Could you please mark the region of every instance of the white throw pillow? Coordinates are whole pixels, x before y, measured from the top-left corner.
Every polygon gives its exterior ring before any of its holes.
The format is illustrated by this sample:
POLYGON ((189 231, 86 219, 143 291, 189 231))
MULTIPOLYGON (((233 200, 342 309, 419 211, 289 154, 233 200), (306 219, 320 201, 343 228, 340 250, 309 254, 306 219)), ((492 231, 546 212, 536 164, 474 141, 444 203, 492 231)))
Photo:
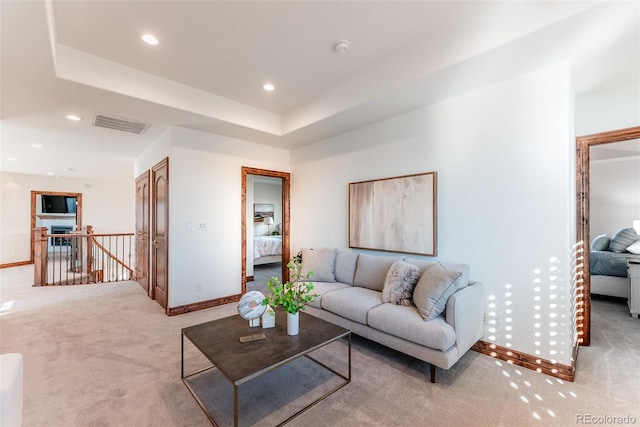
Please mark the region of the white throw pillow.
POLYGON ((425 270, 416 285, 413 295, 413 301, 422 317, 426 320, 432 320, 444 311, 448 299, 458 288, 461 281, 462 273, 445 269, 440 262, 425 270))
POLYGON ((626 251, 631 253, 634 254, 640 255, 640 240, 638 240, 636 241, 626 248, 626 251))
POLYGON ((382 302, 406 306, 410 305, 414 288, 419 278, 419 271, 418 266, 399 260, 392 264, 386 276, 382 293, 382 302))

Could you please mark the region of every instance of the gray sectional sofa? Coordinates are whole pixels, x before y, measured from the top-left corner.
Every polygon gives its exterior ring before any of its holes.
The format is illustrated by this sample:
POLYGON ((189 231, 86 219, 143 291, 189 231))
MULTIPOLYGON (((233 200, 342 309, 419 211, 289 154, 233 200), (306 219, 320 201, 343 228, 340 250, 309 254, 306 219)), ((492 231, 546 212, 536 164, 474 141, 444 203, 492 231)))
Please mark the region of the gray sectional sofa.
MULTIPOLYGON (((314 292, 319 295, 306 309, 307 313, 348 329, 358 335, 414 357, 430 364, 431 382, 436 382, 437 367, 448 370, 483 336, 483 312, 484 308, 483 285, 478 282, 469 281, 469 266, 462 264, 431 262, 402 257, 381 256, 355 253, 347 250, 325 249, 302 249, 302 271, 313 271, 314 292), (447 293, 430 300, 432 310, 427 320, 424 308, 425 295, 420 294, 420 303, 410 298, 403 302, 382 302, 389 298, 385 283, 390 283, 391 270, 397 272, 399 267, 408 265, 417 270, 408 280, 428 281, 441 272, 451 278, 450 283, 440 290, 447 288, 447 293), (439 304, 442 313, 433 308, 439 304)), ((418 294, 418 288, 424 290, 425 286, 416 284, 413 297, 418 294)))

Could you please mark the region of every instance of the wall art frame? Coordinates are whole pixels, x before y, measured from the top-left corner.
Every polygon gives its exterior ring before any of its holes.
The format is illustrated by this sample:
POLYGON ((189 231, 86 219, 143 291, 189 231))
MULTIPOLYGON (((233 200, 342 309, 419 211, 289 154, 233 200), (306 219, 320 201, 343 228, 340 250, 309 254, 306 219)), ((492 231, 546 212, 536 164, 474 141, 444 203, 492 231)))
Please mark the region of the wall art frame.
POLYGON ((349 247, 353 248, 406 253, 433 256, 437 256, 437 171, 410 175, 349 183, 349 247))
POLYGON ((266 217, 274 218, 275 207, 274 204, 270 204, 256 203, 254 206, 254 222, 263 222, 266 217))

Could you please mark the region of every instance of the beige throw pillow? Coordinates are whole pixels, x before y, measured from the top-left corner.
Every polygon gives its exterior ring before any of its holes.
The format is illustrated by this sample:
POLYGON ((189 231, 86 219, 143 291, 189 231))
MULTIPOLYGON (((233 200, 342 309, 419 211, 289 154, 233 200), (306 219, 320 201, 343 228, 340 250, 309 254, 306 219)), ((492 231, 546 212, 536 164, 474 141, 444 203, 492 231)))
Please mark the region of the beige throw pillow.
POLYGON ((442 264, 438 263, 424 271, 415 287, 413 295, 413 301, 422 317, 426 320, 432 320, 444 311, 448 298, 457 290, 460 278, 462 273, 445 269, 442 264))
POLYGON ((419 271, 418 267, 412 264, 400 260, 393 263, 386 276, 382 293, 382 301, 386 303, 391 303, 399 305, 410 305, 414 287, 419 277, 419 271))
POLYGON ((334 272, 337 249, 325 248, 323 249, 302 249, 302 267, 301 272, 303 276, 310 272, 314 272, 310 280, 317 282, 335 282, 335 274, 334 272))

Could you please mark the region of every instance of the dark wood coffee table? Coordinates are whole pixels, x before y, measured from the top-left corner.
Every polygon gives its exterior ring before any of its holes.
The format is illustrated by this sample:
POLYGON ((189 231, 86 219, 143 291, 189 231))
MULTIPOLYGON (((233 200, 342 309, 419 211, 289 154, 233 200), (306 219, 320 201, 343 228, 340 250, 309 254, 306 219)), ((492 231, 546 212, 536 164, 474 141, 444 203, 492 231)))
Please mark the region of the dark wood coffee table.
POLYGON ((351 331, 301 312, 299 335, 289 336, 286 332, 286 316, 280 308, 276 315, 276 327, 268 329, 256 328, 256 333, 265 333, 266 339, 241 344, 239 337, 249 335, 248 321, 237 315, 181 329, 181 379, 212 423, 218 425, 187 380, 192 377, 210 369, 216 369, 233 385, 234 425, 238 425, 239 410, 238 395, 239 386, 304 356, 336 375, 346 380, 285 420, 280 425, 286 423, 346 385, 351 381, 351 331), (348 375, 343 374, 310 356, 310 353, 342 338, 348 339, 348 375), (185 375, 184 356, 185 336, 213 365, 198 371, 185 375))

